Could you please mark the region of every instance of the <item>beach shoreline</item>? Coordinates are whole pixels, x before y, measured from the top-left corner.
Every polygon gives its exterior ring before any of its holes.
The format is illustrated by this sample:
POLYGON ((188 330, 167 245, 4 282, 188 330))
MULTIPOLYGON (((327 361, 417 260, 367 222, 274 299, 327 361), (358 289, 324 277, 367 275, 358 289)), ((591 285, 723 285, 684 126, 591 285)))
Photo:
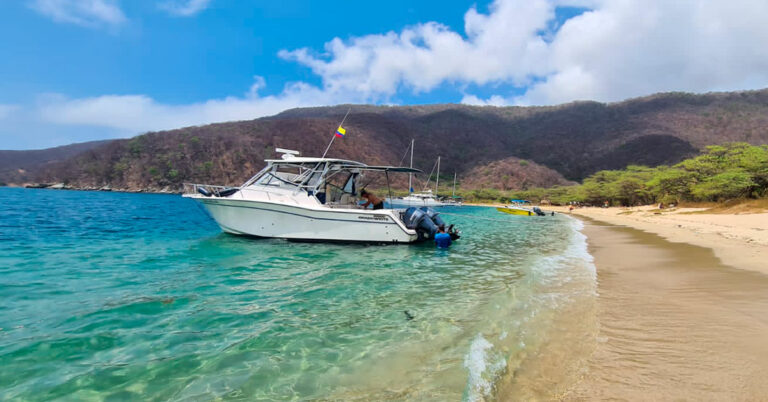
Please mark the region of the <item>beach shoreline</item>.
POLYGON ((623 226, 658 235, 671 242, 698 246, 710 249, 724 264, 737 268, 768 274, 768 266, 765 262, 768 258, 768 213, 718 214, 709 212, 703 208, 676 208, 660 210, 654 206, 622 208, 617 207, 605 208, 590 207, 586 208, 577 208, 570 212, 567 207, 547 207, 547 209, 618 226, 623 226))
POLYGON ((751 266, 743 267, 726 263, 714 249, 683 241, 670 242, 662 233, 643 231, 633 222, 603 213, 600 220, 591 218, 598 213, 577 213, 583 222, 589 250, 597 269, 597 319, 599 327, 594 352, 584 362, 585 370, 565 394, 558 395, 555 399, 574 400, 592 400, 597 399, 652 400, 756 400, 768 395, 768 385, 763 380, 768 374, 768 303, 768 276, 751 266))

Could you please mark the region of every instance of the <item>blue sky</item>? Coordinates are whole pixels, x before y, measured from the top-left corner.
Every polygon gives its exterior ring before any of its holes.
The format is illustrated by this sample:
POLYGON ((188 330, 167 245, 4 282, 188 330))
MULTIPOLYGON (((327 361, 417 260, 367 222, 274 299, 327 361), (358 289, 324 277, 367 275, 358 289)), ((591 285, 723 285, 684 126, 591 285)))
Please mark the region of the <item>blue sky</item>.
MULTIPOLYGON (((123 1, 123 11, 131 21, 118 27, 89 28, 74 24, 57 23, 39 13, 23 2, 0 2, 0 36, 14 40, 3 40, 2 47, 5 61, 0 64, 0 103, 12 102, 43 92, 65 93, 74 97, 108 93, 130 94, 135 93, 149 94, 159 101, 177 103, 200 101, 244 92, 253 82, 253 75, 263 76, 267 84, 264 92, 279 92, 287 82, 300 80, 317 84, 320 80, 305 67, 277 58, 278 50, 305 47, 322 49, 324 43, 335 37, 361 36, 373 32, 386 32, 424 21, 435 20, 461 30, 464 13, 474 2, 457 2, 448 8, 443 1, 389 1, 386 7, 374 6, 375 2, 321 2, 286 0, 276 2, 223 0, 211 2, 208 8, 191 17, 172 16, 150 1, 123 1)), ((454 103, 462 98, 454 96, 454 103)))
POLYGON ((148 131, 266 116, 293 107, 349 103, 405 104, 424 103, 462 103, 488 105, 552 104, 584 99, 614 101, 661 91, 683 90, 695 92, 763 88, 768 81, 768 56, 743 45, 746 37, 753 43, 767 43, 768 6, 745 0, 698 2, 693 0, 667 1, 544 0, 348 2, 197 0, 19 0, 0 3, 0 149, 33 149, 95 139, 128 137, 148 131))

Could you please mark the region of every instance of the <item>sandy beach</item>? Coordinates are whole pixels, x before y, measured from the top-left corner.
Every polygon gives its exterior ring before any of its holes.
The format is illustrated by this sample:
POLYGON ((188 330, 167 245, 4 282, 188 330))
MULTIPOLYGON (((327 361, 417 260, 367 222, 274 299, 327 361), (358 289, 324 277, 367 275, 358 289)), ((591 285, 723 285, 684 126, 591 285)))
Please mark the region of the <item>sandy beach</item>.
MULTIPOLYGON (((671 242, 695 245, 711 249, 718 258, 726 265, 768 274, 768 219, 768 213, 719 214, 709 213, 703 208, 683 208, 660 210, 650 206, 627 208, 578 208, 572 211, 571 215, 589 218, 614 225, 630 227, 658 235, 671 242)), ((545 207, 563 213, 568 213, 567 208, 561 207, 545 207)))
POLYGON ((764 400, 768 395, 768 304, 768 255, 767 214, 733 215, 702 214, 698 211, 684 210, 658 214, 649 207, 632 210, 586 208, 573 211, 585 221, 584 234, 588 237, 589 249, 596 261, 598 286, 597 309, 598 332, 596 345, 586 362, 579 379, 555 399, 578 400, 764 400))

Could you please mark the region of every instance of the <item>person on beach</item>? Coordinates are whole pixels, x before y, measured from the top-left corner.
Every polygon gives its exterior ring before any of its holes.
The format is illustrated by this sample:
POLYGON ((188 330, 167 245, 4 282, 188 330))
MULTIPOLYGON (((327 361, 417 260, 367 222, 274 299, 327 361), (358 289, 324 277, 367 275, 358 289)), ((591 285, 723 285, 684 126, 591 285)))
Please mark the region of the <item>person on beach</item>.
POLYGON ((451 245, 452 242, 451 235, 447 233, 444 225, 440 225, 438 228, 438 233, 436 234, 434 239, 436 244, 437 248, 444 249, 448 249, 451 245))
POLYGON ((360 194, 362 198, 364 198, 368 201, 361 205, 366 209, 369 205, 373 205, 373 210, 383 209, 383 200, 377 197, 373 194, 363 189, 360 194))

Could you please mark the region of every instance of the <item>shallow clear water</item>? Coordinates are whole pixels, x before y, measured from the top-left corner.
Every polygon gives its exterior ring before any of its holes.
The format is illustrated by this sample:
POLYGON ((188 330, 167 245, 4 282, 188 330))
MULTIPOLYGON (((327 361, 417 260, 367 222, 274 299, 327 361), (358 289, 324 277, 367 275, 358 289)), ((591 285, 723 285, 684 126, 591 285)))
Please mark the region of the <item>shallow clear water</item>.
POLYGON ((510 379, 536 355, 557 323, 557 312, 594 293, 594 269, 575 221, 563 216, 534 218, 506 216, 490 208, 468 207, 445 209, 444 218, 461 229, 464 237, 446 252, 429 245, 371 246, 293 243, 279 240, 257 240, 225 235, 194 202, 177 196, 0 188, 0 399, 145 399, 160 400, 203 399, 287 399, 291 398, 475 400, 494 396, 497 382, 510 379))

